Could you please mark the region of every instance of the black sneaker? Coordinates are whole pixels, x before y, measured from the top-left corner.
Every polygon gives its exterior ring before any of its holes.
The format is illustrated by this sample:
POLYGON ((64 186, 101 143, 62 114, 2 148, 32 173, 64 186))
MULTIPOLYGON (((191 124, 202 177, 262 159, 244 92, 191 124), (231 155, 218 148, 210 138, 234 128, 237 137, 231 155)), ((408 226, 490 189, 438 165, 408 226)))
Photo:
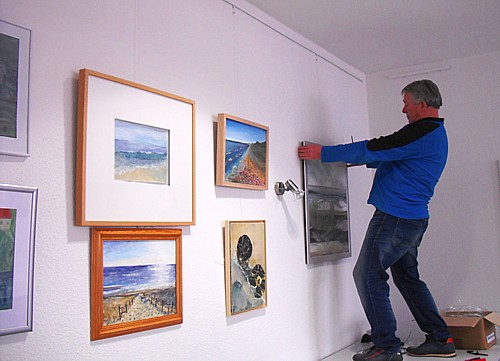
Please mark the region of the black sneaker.
POLYGON ((369 349, 361 352, 353 356, 353 361, 403 361, 403 356, 399 353, 392 353, 383 349, 373 346, 369 349))
POLYGON ((450 358, 456 356, 455 347, 452 338, 446 339, 448 340, 442 342, 433 340, 426 334, 426 341, 422 344, 418 346, 412 347, 408 347, 406 351, 408 355, 418 357, 437 357, 450 358))

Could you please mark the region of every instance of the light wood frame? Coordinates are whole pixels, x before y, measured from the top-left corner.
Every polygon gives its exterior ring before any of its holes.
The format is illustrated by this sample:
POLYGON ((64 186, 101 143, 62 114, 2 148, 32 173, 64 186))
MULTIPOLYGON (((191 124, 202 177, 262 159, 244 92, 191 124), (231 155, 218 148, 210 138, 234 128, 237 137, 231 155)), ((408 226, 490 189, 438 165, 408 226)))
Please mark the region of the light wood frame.
POLYGON ((2 284, 7 285, 5 290, 9 295, 4 293, 0 311, 0 336, 10 334, 33 331, 33 299, 35 243, 38 194, 38 188, 14 185, 0 184, 0 209, 9 213, 9 217, 2 216, 3 220, 10 218, 10 230, 2 233, 2 245, 0 249, 1 254, 11 258, 6 260, 7 264, 12 262, 12 272, 2 272, 2 284))
POLYGON ((269 127, 238 117, 223 113, 218 114, 217 148, 216 185, 221 186, 241 188, 255 190, 268 190, 269 156, 269 127), (236 160, 239 164, 237 173, 227 176, 227 168, 231 166, 236 160), (235 152, 237 156, 227 147, 229 143, 242 145, 235 152))
POLYGON ((267 307, 268 303, 267 298, 268 291, 267 283, 266 242, 266 224, 265 220, 250 220, 246 221, 225 221, 225 240, 224 244, 225 254, 225 278, 226 300, 226 316, 231 316, 257 309, 267 307))
POLYGON ((0 106, 3 114, 10 114, 15 122, 14 129, 10 126, 10 121, 0 125, 6 126, 13 130, 4 134, 0 134, 0 154, 24 157, 28 157, 29 153, 28 132, 29 134, 28 119, 29 77, 30 51, 31 30, 6 22, 0 20, 0 35, 2 39, 1 43, 5 41, 0 47, 0 58, 7 59, 4 64, 7 68, 5 73, 5 78, 2 83, 11 85, 6 87, 0 106), (17 79, 10 79, 9 75, 13 72, 11 67, 17 67, 17 79), (11 61, 14 49, 17 48, 17 61, 11 61), (5 95, 10 92, 11 87, 16 87, 17 94, 5 95))
POLYGON ((152 228, 139 229, 117 228, 93 228, 91 232, 92 243, 91 256, 91 340, 96 340, 112 337, 179 324, 183 323, 182 290, 182 229, 152 228), (161 283, 142 285, 153 288, 140 289, 140 285, 130 285, 140 278, 133 279, 133 274, 150 275, 161 277, 172 273, 172 266, 175 266, 175 283, 172 291, 171 279, 162 279, 161 283), (159 315, 141 319, 139 312, 135 308, 144 306, 159 315), (170 259, 174 260, 174 264, 168 263, 170 259), (105 261, 109 268, 105 271, 105 261), (172 301, 175 296, 175 305, 172 301), (143 263, 138 262, 139 257, 143 263), (157 262, 154 266, 151 262, 157 262))
POLYGON ((194 101, 126 80, 86 69, 81 69, 79 79, 76 178, 76 224, 82 226, 156 226, 191 225, 195 224, 195 105, 194 101), (115 130, 120 119, 143 127, 162 129, 168 136, 168 148, 166 152, 169 182, 165 184, 117 180, 115 167, 117 150, 115 130))

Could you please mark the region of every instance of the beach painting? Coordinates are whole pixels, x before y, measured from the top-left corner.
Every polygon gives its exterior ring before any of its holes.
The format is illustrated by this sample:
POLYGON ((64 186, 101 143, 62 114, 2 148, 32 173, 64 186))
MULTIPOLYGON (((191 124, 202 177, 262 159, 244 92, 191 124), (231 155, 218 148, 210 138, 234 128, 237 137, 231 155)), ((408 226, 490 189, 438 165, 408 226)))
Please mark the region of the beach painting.
MULTIPOLYGON (((340 162, 325 163, 318 160, 306 160, 303 169, 305 195, 304 199, 306 254, 306 263, 317 263, 334 260, 351 256, 351 247, 349 229, 348 175, 346 163, 340 162)), ((301 144, 310 144, 308 141, 301 144)))
POLYGON ((156 229, 104 230, 96 229, 93 233, 93 246, 98 250, 92 254, 97 267, 93 271, 93 289, 95 293, 93 312, 99 312, 99 315, 94 315, 92 331, 93 339, 110 337, 109 332, 126 331, 131 329, 133 325, 140 325, 140 331, 149 323, 152 328, 164 323, 171 324, 182 322, 182 308, 180 294, 181 288, 180 267, 181 263, 180 242, 181 230, 156 229))
POLYGON ((168 185, 169 183, 169 130, 119 119, 115 119, 114 134, 114 170, 115 180, 168 185))
POLYGON ((225 268, 226 290, 226 315, 230 316, 260 308, 267 306, 267 278, 266 255, 266 234, 265 221, 225 221, 225 268))
POLYGON ((268 181, 268 127, 240 118, 222 113, 223 114, 219 114, 218 129, 217 185, 243 188, 261 190, 267 189, 268 181))

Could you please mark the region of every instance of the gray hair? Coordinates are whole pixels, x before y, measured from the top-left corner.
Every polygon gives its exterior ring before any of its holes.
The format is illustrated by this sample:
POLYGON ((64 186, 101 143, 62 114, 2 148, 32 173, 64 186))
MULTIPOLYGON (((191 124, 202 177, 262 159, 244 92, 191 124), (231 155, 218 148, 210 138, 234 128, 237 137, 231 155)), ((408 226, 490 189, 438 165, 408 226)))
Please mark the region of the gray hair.
POLYGON ((435 83, 430 80, 425 79, 421 80, 415 81, 409 84, 402 89, 402 96, 406 93, 410 93, 414 102, 418 103, 423 101, 427 103, 427 107, 428 106, 438 109, 442 106, 442 98, 438 87, 435 83))

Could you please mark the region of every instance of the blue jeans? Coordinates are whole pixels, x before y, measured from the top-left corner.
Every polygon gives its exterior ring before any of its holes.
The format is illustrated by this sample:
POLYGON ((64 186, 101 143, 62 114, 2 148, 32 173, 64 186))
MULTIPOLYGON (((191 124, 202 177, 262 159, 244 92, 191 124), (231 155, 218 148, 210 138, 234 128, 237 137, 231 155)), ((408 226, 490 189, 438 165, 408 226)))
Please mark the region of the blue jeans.
POLYGON ((419 247, 428 224, 428 219, 405 219, 396 217, 377 210, 371 220, 353 273, 358 293, 366 315, 371 327, 371 335, 373 343, 378 347, 393 352, 400 352, 400 340, 396 336, 396 321, 389 298, 389 276, 386 271, 390 268, 394 283, 401 293, 421 330, 428 334, 431 339, 438 340, 444 340, 450 337, 446 324, 440 315, 433 298, 427 286, 419 277, 417 257, 419 247))

